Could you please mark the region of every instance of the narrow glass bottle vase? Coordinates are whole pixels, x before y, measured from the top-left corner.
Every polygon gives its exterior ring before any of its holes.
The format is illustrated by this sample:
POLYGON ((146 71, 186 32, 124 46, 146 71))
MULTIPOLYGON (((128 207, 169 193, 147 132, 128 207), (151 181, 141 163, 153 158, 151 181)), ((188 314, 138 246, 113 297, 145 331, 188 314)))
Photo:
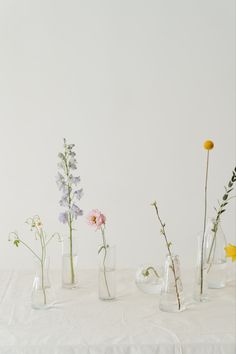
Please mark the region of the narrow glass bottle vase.
POLYGON ((49 258, 44 258, 46 259, 42 262, 38 261, 36 265, 36 270, 32 289, 31 300, 32 308, 37 309, 47 309, 52 307, 54 303, 55 299, 54 300, 53 292, 49 279, 49 258))
POLYGON ((115 298, 116 294, 116 261, 115 257, 116 253, 115 250, 115 246, 106 246, 101 249, 99 253, 99 267, 98 284, 98 288, 99 298, 103 300, 111 300, 115 298))
POLYGON ((79 287, 78 286, 78 258, 77 243, 77 239, 76 235, 71 237, 67 236, 63 238, 62 249, 62 287, 65 288, 71 289, 79 287))
POLYGON ((198 245, 197 250, 197 263, 195 273, 194 295, 194 300, 198 302, 205 302, 209 300, 208 295, 207 267, 206 260, 206 238, 201 234, 199 234, 197 240, 198 245))
POLYGON ((160 302, 159 306, 160 310, 168 312, 180 312, 185 310, 184 297, 183 293, 183 289, 180 270, 180 264, 178 255, 167 255, 166 257, 164 273, 163 280, 163 284, 160 297, 160 302))
POLYGON ((207 271, 208 287, 211 288, 216 289, 225 287, 227 280, 227 262, 224 248, 228 245, 224 234, 222 230, 220 222, 216 223, 216 219, 211 219, 208 223, 206 230, 205 236, 206 240, 206 259, 207 271))

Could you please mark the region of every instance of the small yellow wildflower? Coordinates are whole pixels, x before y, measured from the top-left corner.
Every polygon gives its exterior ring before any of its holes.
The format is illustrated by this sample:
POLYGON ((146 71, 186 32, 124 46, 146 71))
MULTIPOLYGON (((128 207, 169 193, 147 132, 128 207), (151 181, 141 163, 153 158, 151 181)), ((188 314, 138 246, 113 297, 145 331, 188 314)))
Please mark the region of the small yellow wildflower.
POLYGON ((227 244, 229 245, 224 248, 226 252, 226 257, 231 257, 232 259, 232 261, 236 261, 236 246, 235 246, 231 244, 227 244))
POLYGON ((214 144, 213 141, 209 140, 206 140, 204 143, 204 147, 206 150, 210 150, 214 148, 214 144))

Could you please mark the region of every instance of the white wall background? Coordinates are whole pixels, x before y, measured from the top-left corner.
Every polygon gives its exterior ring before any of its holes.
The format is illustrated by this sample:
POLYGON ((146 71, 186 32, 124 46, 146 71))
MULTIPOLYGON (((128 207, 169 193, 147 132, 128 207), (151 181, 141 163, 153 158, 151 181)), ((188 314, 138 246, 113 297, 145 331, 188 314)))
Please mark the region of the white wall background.
MULTIPOLYGON (((214 139, 215 147, 211 154, 209 184, 209 215, 213 215, 213 207, 221 196, 235 164, 235 2, 231 0, 147 0, 32 0, 0 0, 0 157, 1 161, 0 178, 0 268, 32 267, 32 259, 25 250, 15 248, 6 241, 10 230, 24 231, 24 219, 36 213, 41 215, 48 232, 58 231, 65 234, 66 228, 57 221, 59 194, 55 182, 57 167, 57 154, 61 149, 63 137, 76 144, 80 173, 85 194, 80 204, 86 213, 92 208, 100 208, 107 216, 107 238, 117 246, 119 267, 134 267, 145 262, 160 263, 166 252, 153 209, 150 204, 154 199, 158 201, 163 218, 166 222, 168 234, 184 266, 193 266, 196 252, 196 235, 202 229, 203 215, 203 189, 205 165, 205 152, 201 145, 206 138, 214 139)), ((80 242, 80 267, 96 267, 97 234, 86 224, 85 218, 81 218, 78 225, 80 242)), ((235 240, 235 202, 233 201, 223 219, 223 227, 229 241, 235 240)), ((60 266, 60 246, 55 243, 51 248, 54 268, 60 266)), ((25 233, 26 238, 32 237, 25 233)))

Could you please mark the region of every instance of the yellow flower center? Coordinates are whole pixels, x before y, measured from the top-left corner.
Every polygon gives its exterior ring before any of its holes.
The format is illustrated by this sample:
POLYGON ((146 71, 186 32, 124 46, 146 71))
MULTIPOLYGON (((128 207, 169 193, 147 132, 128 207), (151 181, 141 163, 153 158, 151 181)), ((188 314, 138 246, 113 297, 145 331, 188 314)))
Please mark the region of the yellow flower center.
POLYGON ((204 145, 203 145, 206 150, 210 150, 214 148, 214 144, 213 141, 209 140, 208 140, 204 142, 204 145))
POLYGON ((92 222, 95 223, 96 223, 96 216, 92 216, 92 222))

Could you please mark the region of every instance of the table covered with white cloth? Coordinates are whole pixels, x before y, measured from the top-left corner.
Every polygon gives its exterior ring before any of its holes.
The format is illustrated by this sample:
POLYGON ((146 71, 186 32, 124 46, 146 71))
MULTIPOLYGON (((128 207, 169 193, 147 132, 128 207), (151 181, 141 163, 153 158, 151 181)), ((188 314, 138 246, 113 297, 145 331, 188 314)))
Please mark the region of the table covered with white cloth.
MULTIPOLYGON (((32 283, 32 276, 31 272, 1 271, 0 276, 0 354, 116 354, 236 354, 236 344, 235 333, 236 329, 235 284, 231 283, 226 288, 217 290, 208 290, 211 299, 208 303, 196 304, 189 302, 188 310, 178 313, 169 313, 160 311, 158 305, 158 295, 144 294, 137 289, 134 280, 134 270, 123 270, 117 271, 117 299, 112 301, 102 301, 98 299, 97 290, 97 270, 80 270, 80 288, 72 290, 62 289, 60 285, 60 272, 53 272, 51 281, 54 288, 57 301, 54 308, 46 310, 35 310, 31 308, 30 298, 32 283)), ((186 287, 188 300, 194 275, 189 271, 186 287)))

